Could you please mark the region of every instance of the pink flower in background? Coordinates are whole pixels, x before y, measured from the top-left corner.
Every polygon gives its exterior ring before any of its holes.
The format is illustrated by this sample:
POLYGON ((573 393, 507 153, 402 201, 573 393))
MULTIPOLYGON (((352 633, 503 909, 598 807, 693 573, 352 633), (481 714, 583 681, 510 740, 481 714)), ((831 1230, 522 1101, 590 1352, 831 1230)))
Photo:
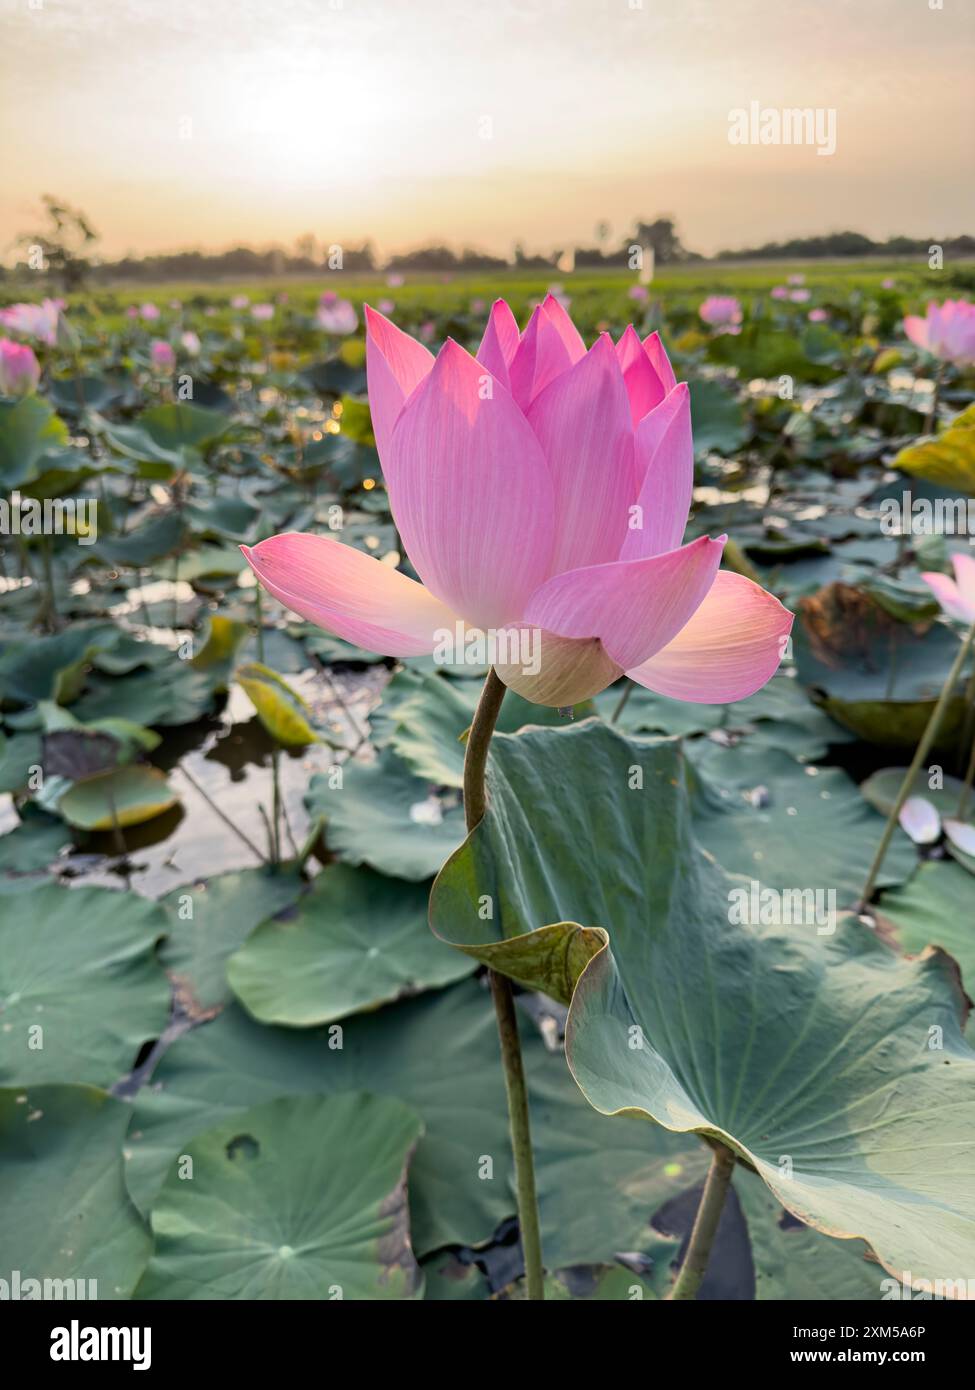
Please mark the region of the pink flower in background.
POLYGON ((789 295, 789 289, 785 286, 774 286, 771 291, 771 298, 778 301, 787 299, 789 295))
POLYGON ((201 349, 201 343, 198 334, 191 330, 187 330, 182 333, 180 341, 183 349, 187 354, 193 356, 198 355, 201 349))
POLYGON ((893 290, 895 287, 895 283, 894 279, 887 277, 881 283, 881 288, 885 290, 893 290))
POLYGON ((377 307, 379 311, 387 316, 395 311, 395 302, 387 298, 379 299, 377 307))
POLYGON ((393 272, 388 275, 386 281, 389 288, 401 288, 405 283, 405 278, 402 274, 393 272))
POLYGON ((637 284, 631 286, 627 292, 628 298, 634 301, 641 302, 647 301, 649 297, 649 290, 644 286, 637 284))
POLYGON ((792 286, 802 286, 805 282, 805 275, 802 273, 792 273, 787 278, 787 283, 792 286))
MULTIPOLYGON (((470 304, 470 312, 475 315, 482 314, 487 306, 485 300, 478 298, 474 298, 470 304)), ((381 312, 385 312, 382 308, 382 301, 379 306, 381 312)))
POLYGON ((154 340, 150 347, 150 360, 154 368, 161 370, 170 370, 175 364, 175 353, 173 347, 167 342, 163 340, 154 340))
POLYGON ((0 325, 15 334, 36 340, 52 347, 57 343, 58 327, 63 301, 46 299, 39 305, 28 303, 19 303, 0 310, 0 325))
POLYGON ((126 310, 126 315, 128 318, 133 320, 138 318, 139 314, 138 306, 134 305, 129 305, 126 310))
POLYGON ((700 305, 699 314, 703 322, 723 332, 739 332, 743 315, 740 303, 734 296, 709 296, 700 305))
POLYGON ((935 357, 959 365, 975 364, 975 305, 963 300, 946 300, 942 305, 929 302, 925 318, 906 316, 903 323, 905 334, 915 345, 927 351, 935 357))
POLYGON ((425 343, 433 340, 436 330, 436 323, 432 320, 426 320, 421 325, 419 329, 419 337, 425 343))
POLYGON ((809 321, 815 323, 827 322, 829 316, 827 310, 818 307, 809 311, 808 316, 809 321))
POLYGON ((681 543, 692 499, 694 460, 688 387, 677 382, 657 333, 642 341, 631 326, 616 344, 604 333, 588 351, 566 311, 549 295, 521 333, 505 301, 494 304, 476 359, 450 339, 437 356, 367 307, 367 369, 373 426, 395 523, 421 584, 350 545, 324 535, 284 533, 242 550, 261 582, 284 606, 355 644, 392 657, 436 653, 457 629, 533 635, 539 642, 537 671, 514 653, 495 662, 501 679, 527 698, 549 706, 576 703, 608 686, 625 672, 650 689, 682 700, 724 702, 740 699, 762 686, 776 670, 793 617, 773 596, 743 576, 719 569, 725 537, 681 543))
POLYGON ((262 322, 268 321, 273 318, 275 310, 274 305, 270 303, 259 303, 252 306, 251 311, 251 315, 254 320, 262 322))
POLYGON ((147 322, 153 322, 159 320, 161 314, 159 309, 154 303, 148 302, 141 306, 139 312, 142 319, 147 322))
POLYGON ((355 332, 358 326, 358 316, 354 307, 351 303, 338 297, 334 292, 328 291, 321 295, 316 317, 319 326, 327 332, 342 335, 347 335, 355 332))
POLYGON ((789 295, 789 299, 795 303, 803 303, 808 302, 811 297, 811 291, 808 289, 798 288, 792 290, 789 295))
POLYGON ((29 346, 3 338, 0 342, 0 395, 9 396, 22 396, 30 394, 36 390, 40 377, 40 367, 33 351, 29 346))
POLYGON ((931 588, 946 615, 970 625, 975 622, 975 556, 963 553, 956 553, 951 556, 955 576, 954 580, 948 576, 937 572, 924 572, 921 577, 931 588))
POLYGON ((244 295, 236 295, 231 298, 230 304, 232 309, 239 311, 247 308, 250 302, 248 296, 244 295))

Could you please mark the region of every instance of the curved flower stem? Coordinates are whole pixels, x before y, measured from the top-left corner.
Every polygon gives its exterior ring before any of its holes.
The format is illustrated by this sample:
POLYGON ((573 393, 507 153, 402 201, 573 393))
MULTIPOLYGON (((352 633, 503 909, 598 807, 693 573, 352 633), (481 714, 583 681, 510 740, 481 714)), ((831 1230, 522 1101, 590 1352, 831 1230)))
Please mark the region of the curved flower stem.
MULTIPOLYGON (((503 975, 489 969, 489 979, 497 1019, 507 1099, 515 1169, 519 1222, 525 1266, 527 1297, 532 1300, 544 1299, 542 1255, 527 1090, 511 981, 503 975)), ((490 742, 506 690, 505 686, 492 667, 487 675, 467 741, 464 768, 464 801, 466 824, 469 832, 480 822, 486 809, 485 769, 490 742)))
POLYGON ((926 727, 887 820, 883 835, 869 870, 858 908, 861 912, 865 909, 873 892, 876 880, 904 803, 909 795, 917 774, 935 741, 945 712, 961 672, 975 641, 975 623, 973 623, 966 637, 960 645, 956 658, 943 686, 941 693, 926 727))
POLYGON ((668 1298, 673 1301, 694 1299, 703 1280, 735 1164, 735 1154, 722 1144, 715 1143, 712 1158, 683 1264, 668 1298))
POLYGON ((610 723, 615 725, 623 712, 627 703, 630 698, 635 687, 635 683, 631 679, 627 679, 626 686, 611 716, 610 723))

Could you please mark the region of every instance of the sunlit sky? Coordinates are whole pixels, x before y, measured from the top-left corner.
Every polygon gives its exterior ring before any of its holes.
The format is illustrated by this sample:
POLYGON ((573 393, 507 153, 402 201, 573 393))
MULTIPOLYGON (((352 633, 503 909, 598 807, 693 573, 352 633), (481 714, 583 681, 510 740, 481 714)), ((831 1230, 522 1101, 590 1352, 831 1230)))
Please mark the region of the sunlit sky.
POLYGON ((370 236, 383 253, 435 241, 508 253, 518 239, 533 251, 595 242, 594 226, 606 220, 617 244, 639 216, 674 213, 685 244, 702 252, 849 226, 875 236, 975 233, 975 82, 975 5, 965 0, 843 0, 523 0, 0 0, 0 253, 7 260, 13 236, 31 226, 41 193, 51 192, 85 209, 101 233, 101 254, 293 243, 301 234, 351 246, 370 236), (827 158, 807 146, 734 146, 728 142, 728 112, 755 100, 763 106, 836 108, 837 151, 827 158))

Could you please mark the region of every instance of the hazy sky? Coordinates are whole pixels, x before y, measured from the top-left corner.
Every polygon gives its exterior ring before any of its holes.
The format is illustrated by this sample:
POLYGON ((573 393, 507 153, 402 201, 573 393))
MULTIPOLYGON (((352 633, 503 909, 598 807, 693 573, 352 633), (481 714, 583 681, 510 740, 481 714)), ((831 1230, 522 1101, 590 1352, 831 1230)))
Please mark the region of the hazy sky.
POLYGON ((873 235, 975 232, 975 82, 975 2, 968 0, 849 0, 607 0, 0 0, 0 249, 29 224, 40 193, 50 192, 84 207, 102 234, 103 254, 293 241, 303 233, 350 245, 370 234, 384 252, 434 240, 508 252, 518 238, 533 250, 593 241, 596 222, 608 220, 617 242, 638 217, 673 212, 687 245, 704 252, 793 234, 853 227, 873 235), (728 112, 756 100, 763 107, 833 108, 836 113, 836 154, 823 158, 812 146, 730 145, 728 112))

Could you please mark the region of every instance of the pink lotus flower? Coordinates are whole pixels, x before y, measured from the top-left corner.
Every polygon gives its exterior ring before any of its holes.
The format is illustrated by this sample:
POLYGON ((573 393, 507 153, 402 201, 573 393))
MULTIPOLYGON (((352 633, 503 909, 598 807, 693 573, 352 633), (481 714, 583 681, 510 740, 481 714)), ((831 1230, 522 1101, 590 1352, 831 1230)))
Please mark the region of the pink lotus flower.
POLYGON ((400 273, 393 272, 388 275, 386 281, 387 285, 391 288, 401 288, 405 283, 405 277, 400 273))
POLYGON ((629 287, 627 292, 628 298, 634 301, 641 302, 647 301, 649 297, 649 290, 643 285, 636 284, 629 287))
POLYGON ((792 286, 802 286, 805 282, 805 273, 794 273, 787 276, 787 283, 792 286))
POLYGON ((796 303, 802 303, 807 302, 811 297, 811 290, 804 288, 798 288, 790 291, 789 296, 790 301, 796 303))
POLYGON ((931 588, 946 615, 970 625, 975 622, 975 556, 956 552, 952 557, 955 578, 936 572, 924 572, 921 577, 931 588))
POLYGON ((230 302, 231 308, 235 310, 243 310, 247 308, 250 302, 248 296, 244 295, 234 295, 230 302))
POLYGON ((576 704, 624 674, 662 694, 703 703, 740 700, 766 683, 777 667, 793 617, 776 599, 745 577, 718 569, 725 537, 681 544, 692 496, 694 460, 688 387, 677 382, 657 334, 642 341, 631 326, 616 345, 603 334, 588 351, 566 312, 549 296, 521 334, 505 301, 494 304, 476 359, 449 339, 435 360, 423 346, 367 307, 367 366, 373 426, 394 516, 404 547, 422 583, 331 537, 293 532, 275 536, 243 551, 262 584, 289 609, 356 644, 391 657, 433 653, 457 629, 538 635, 538 671, 514 660, 494 662, 503 681, 541 705, 576 704))
POLYGON ((134 305, 129 305, 126 309, 126 317, 133 320, 138 318, 139 314, 138 306, 134 305))
POLYGON ((823 308, 814 308, 808 312, 808 320, 813 323, 822 323, 827 321, 829 316, 827 310, 823 308))
POLYGON ((881 288, 885 290, 891 290, 895 288, 895 279, 887 277, 881 283, 881 288))
POLYGON ((163 340, 154 340, 150 347, 150 360, 153 367, 159 370, 169 370, 175 366, 175 353, 173 347, 167 342, 163 340))
POLYGON ((62 301, 46 299, 41 304, 19 303, 0 310, 0 325, 13 333, 42 342, 50 347, 56 344, 62 301))
POLYGON ((324 292, 320 299, 316 317, 319 325, 326 332, 343 335, 354 333, 358 326, 358 318, 355 308, 350 302, 341 299, 333 292, 324 292))
POLYGON ((387 317, 395 311, 395 302, 387 298, 379 299, 377 307, 380 313, 387 317))
POLYGON ((188 355, 193 356, 198 355, 201 349, 201 342, 197 333, 192 330, 187 330, 182 333, 180 340, 182 348, 188 355))
POLYGON ((906 316, 903 324, 906 335, 913 343, 941 360, 961 365, 975 364, 975 305, 963 300, 947 300, 940 306, 933 301, 928 304, 926 317, 906 316))
POLYGON ((732 296, 710 296, 700 305, 699 314, 703 322, 712 327, 727 331, 737 331, 743 317, 741 306, 738 300, 732 296))
POLYGON ((789 289, 785 286, 774 286, 770 293, 772 299, 779 301, 788 299, 789 295, 789 289))
POLYGON ((139 312, 142 319, 147 322, 153 322, 158 320, 161 315, 159 308, 153 302, 147 302, 141 306, 139 312))
POLYGON ((264 322, 271 320, 273 318, 275 310, 274 305, 270 303, 259 303, 252 306, 251 311, 251 316, 255 321, 264 322))
POLYGON ((11 396, 25 396, 36 390, 40 377, 40 367, 34 352, 29 346, 2 339, 0 343, 0 395, 11 396))

